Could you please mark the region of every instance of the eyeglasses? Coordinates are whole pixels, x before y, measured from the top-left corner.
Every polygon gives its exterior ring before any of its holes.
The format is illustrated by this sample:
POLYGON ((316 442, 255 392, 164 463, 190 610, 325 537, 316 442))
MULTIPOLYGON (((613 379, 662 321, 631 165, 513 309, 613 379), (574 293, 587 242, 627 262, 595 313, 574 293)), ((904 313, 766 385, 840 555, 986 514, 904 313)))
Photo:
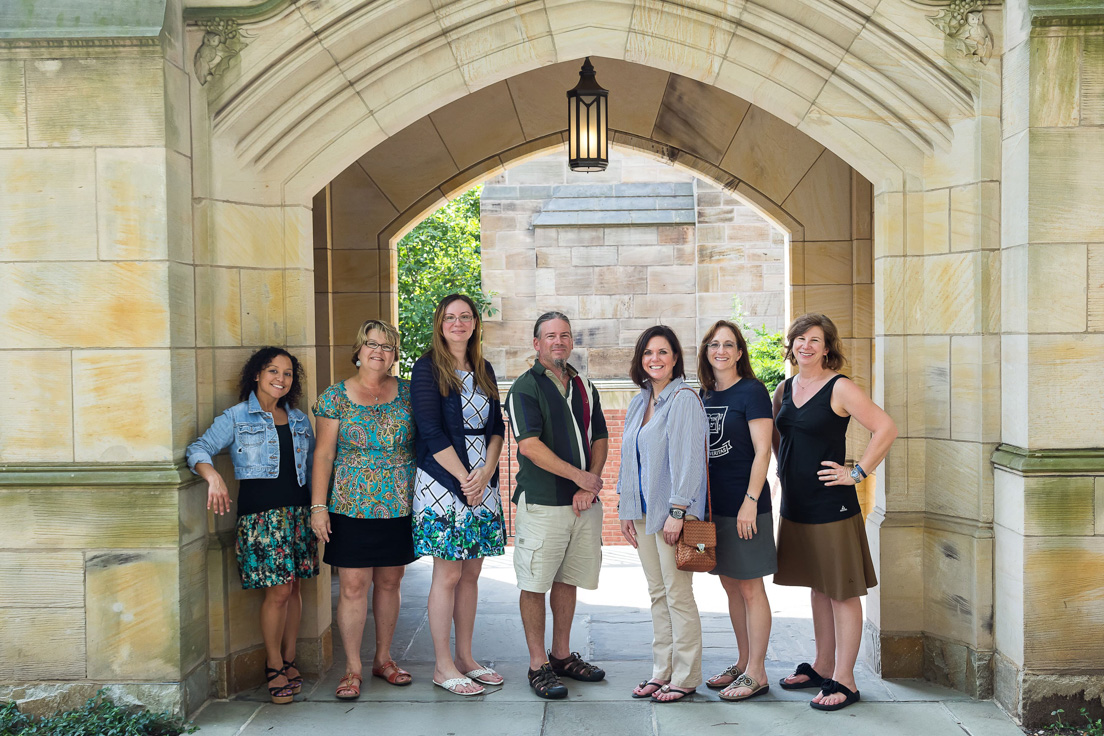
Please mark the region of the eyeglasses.
POLYGON ((707 350, 716 351, 722 348, 722 346, 727 350, 733 350, 737 348, 736 344, 730 341, 722 343, 715 341, 706 344, 707 350))
POLYGON ((474 315, 469 313, 465 313, 458 316, 452 314, 448 314, 443 317, 443 322, 447 324, 453 324, 458 320, 464 324, 468 324, 474 321, 474 315))
POLYGON ((395 352, 397 348, 395 345, 378 343, 374 341, 366 341, 365 346, 370 350, 374 350, 379 349, 386 353, 390 353, 395 352))

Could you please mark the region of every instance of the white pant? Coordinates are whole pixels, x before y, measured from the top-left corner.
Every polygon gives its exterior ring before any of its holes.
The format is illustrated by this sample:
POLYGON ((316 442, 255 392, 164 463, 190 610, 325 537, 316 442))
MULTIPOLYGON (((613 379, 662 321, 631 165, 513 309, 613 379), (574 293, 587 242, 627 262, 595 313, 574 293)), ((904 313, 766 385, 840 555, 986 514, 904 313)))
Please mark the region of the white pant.
POLYGON ((653 646, 653 679, 670 682, 672 686, 691 690, 702 684, 702 638, 700 617, 693 594, 692 573, 676 569, 675 548, 664 541, 662 532, 655 534, 642 534, 646 524, 646 519, 636 521, 638 532, 638 553, 648 584, 654 633, 653 646))

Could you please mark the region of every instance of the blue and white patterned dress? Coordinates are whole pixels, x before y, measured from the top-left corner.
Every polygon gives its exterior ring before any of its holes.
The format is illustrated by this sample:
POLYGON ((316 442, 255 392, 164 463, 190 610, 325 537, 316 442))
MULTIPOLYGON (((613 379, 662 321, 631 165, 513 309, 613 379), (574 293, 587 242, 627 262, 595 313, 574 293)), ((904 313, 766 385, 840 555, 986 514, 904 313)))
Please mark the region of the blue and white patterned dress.
MULTIPOLYGON (((420 468, 416 472, 413 505, 413 528, 416 554, 450 560, 460 560, 502 555, 505 547, 505 535, 500 494, 497 484, 491 483, 484 489, 482 503, 471 508, 420 468)), ((485 464, 487 451, 484 428, 489 420, 491 401, 475 384, 473 372, 458 371, 463 381, 461 400, 466 432, 466 446, 469 466, 475 468, 485 464)))

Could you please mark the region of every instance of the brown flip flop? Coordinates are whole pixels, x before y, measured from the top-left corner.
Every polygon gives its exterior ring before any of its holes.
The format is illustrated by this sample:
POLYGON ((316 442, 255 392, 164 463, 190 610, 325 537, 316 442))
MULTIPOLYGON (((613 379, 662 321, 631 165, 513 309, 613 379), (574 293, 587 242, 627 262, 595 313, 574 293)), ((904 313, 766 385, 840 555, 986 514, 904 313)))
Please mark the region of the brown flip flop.
POLYGON ((389 660, 379 667, 373 667, 372 671, 372 675, 385 680, 390 684, 396 686, 406 686, 412 684, 412 675, 398 666, 393 660, 389 660))

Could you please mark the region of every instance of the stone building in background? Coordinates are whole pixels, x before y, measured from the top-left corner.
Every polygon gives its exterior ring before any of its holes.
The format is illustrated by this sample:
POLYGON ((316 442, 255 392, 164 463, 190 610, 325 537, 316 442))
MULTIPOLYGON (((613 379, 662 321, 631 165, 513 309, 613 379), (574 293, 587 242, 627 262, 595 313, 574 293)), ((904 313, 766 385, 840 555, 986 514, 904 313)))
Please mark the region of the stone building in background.
POLYGON ((734 297, 739 298, 752 326, 765 325, 774 332, 785 328, 785 233, 738 197, 667 163, 614 149, 607 171, 589 174, 570 172, 561 154, 521 163, 488 180, 481 196, 482 283, 498 311, 485 323, 485 353, 500 377, 512 379, 531 366, 532 325, 537 315, 556 308, 571 317, 576 343, 572 362, 594 379, 627 379, 633 347, 642 329, 661 322, 672 327, 684 345, 689 373, 696 372, 696 347, 705 330, 716 320, 732 318, 734 297))

